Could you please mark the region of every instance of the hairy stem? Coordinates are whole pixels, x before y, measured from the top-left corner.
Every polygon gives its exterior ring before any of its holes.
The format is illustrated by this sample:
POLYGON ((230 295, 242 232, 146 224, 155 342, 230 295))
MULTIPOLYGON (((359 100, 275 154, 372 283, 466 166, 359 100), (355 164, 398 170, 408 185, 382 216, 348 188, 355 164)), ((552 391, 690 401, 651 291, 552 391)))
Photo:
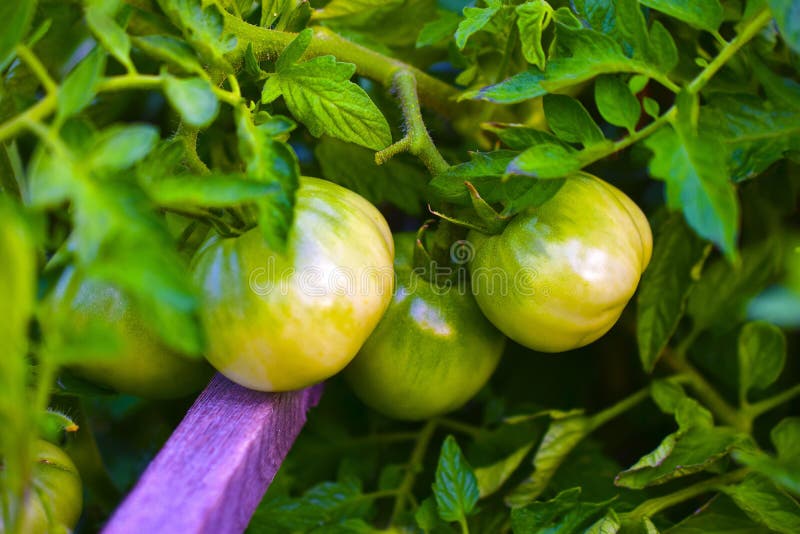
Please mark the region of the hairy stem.
POLYGON ((406 151, 418 157, 426 166, 431 174, 435 175, 444 172, 449 166, 439 152, 429 134, 422 118, 416 79, 410 71, 402 70, 395 74, 395 85, 401 104, 406 124, 406 134, 402 139, 375 154, 375 161, 379 166, 397 154, 406 151))

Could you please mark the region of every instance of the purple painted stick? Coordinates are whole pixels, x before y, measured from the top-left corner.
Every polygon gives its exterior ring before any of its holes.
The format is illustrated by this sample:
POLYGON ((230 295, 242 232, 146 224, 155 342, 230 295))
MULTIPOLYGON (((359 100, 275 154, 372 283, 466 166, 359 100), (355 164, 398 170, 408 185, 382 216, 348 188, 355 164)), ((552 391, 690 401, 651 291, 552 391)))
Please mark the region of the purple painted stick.
POLYGON ((103 530, 103 534, 144 533, 150 534, 239 533, 246 528, 254 511, 306 420, 306 411, 317 404, 322 392, 322 384, 298 391, 278 394, 255 392, 237 385, 218 374, 201 394, 163 448, 150 464, 133 490, 116 511, 103 530))

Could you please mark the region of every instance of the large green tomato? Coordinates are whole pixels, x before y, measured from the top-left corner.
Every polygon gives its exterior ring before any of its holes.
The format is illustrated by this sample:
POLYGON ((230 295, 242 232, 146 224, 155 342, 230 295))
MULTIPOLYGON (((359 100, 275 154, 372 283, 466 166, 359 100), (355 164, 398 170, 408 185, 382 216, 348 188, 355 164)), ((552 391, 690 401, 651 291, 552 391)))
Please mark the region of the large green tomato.
POLYGON ((389 228, 379 211, 361 196, 340 186, 320 179, 302 177, 297 192, 295 214, 284 252, 272 250, 257 227, 236 238, 211 237, 199 251, 193 262, 194 279, 205 295, 201 313, 208 341, 206 358, 225 376, 248 388, 265 391, 283 391, 301 388, 328 378, 346 366, 375 327, 389 304, 392 292, 394 248, 389 228))
MULTIPOLYGON (((35 464, 32 473, 32 491, 26 503, 20 531, 29 534, 50 534, 71 532, 80 517, 83 503, 82 484, 77 469, 69 457, 58 447, 43 440, 37 440, 34 450, 35 464)), ((6 532, 2 515, 0 515, 0 533, 6 532)))
POLYGON ((478 304, 488 319, 510 338, 532 349, 545 352, 559 352, 577 348, 597 340, 613 326, 634 293, 642 273, 649 263, 652 250, 652 235, 647 219, 635 203, 615 187, 592 175, 580 173, 569 178, 555 196, 541 206, 516 216, 499 235, 489 236, 473 230, 468 239, 474 247, 474 256, 470 264, 472 285, 478 304))
POLYGON ((77 273, 74 267, 67 267, 48 300, 49 312, 68 318, 68 324, 60 326, 70 328, 72 336, 91 335, 92 331, 98 328, 114 334, 115 352, 101 358, 97 358, 69 367, 76 375, 120 392, 153 399, 174 398, 187 395, 200 389, 210 378, 211 370, 203 359, 186 357, 167 346, 144 321, 129 297, 112 285, 85 277, 77 273))
POLYGON ((394 297, 384 317, 345 372, 346 377, 357 396, 374 409, 390 417, 411 420, 425 419, 457 409, 474 396, 487 381, 498 364, 506 338, 484 317, 468 287, 462 286, 439 287, 431 284, 412 270, 410 259, 416 237, 412 234, 399 234, 395 236, 397 285, 394 297))

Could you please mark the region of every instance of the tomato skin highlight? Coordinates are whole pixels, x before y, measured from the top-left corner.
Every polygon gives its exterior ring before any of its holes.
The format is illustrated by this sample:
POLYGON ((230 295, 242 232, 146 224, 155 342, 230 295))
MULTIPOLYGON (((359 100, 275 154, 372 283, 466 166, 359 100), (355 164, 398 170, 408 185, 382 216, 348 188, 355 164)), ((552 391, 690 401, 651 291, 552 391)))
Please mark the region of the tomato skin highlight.
POLYGON ((211 375, 211 369, 202 358, 186 356, 166 345, 144 321, 129 297, 112 285, 82 276, 73 266, 65 269, 49 300, 48 305, 54 313, 68 313, 69 324, 62 326, 72 329, 72 335, 91 334, 90 328, 100 328, 114 334, 114 339, 120 342, 113 354, 70 365, 70 370, 77 376, 119 392, 151 399, 166 399, 186 396, 197 391, 207 383, 211 375))
MULTIPOLYGON (((77 469, 67 454, 58 447, 44 440, 36 440, 33 451, 34 464, 32 474, 32 487, 25 508, 20 532, 32 534, 48 534, 54 532, 71 532, 77 523, 81 513, 83 504, 83 494, 81 478, 77 469)), ((0 513, 0 534, 7 532, 0 513)))
POLYGON ((410 260, 416 234, 395 234, 397 286, 392 302, 383 318, 351 364, 345 369, 345 377, 355 393, 365 404, 392 418, 408 420, 421 420, 459 409, 484 386, 497 366, 505 344, 505 337, 483 316, 467 286, 437 287, 411 271, 410 260))
POLYGON ((249 388, 264 391, 284 391, 302 388, 326 379, 346 366, 378 323, 392 297, 394 247, 389 228, 379 211, 361 196, 336 184, 315 178, 302 177, 297 193, 294 219, 290 229, 285 252, 271 250, 257 227, 235 238, 210 237, 192 261, 194 279, 203 294, 201 315, 208 340, 207 360, 229 379, 249 388))
POLYGON ((556 195, 538 208, 517 215, 499 235, 489 236, 473 230, 468 237, 476 250, 470 269, 473 290, 480 308, 489 320, 511 339, 529 348, 544 352, 560 352, 585 346, 605 334, 615 323, 635 291, 642 273, 649 263, 652 251, 652 234, 645 215, 624 193, 600 179, 585 172, 568 178, 556 195))

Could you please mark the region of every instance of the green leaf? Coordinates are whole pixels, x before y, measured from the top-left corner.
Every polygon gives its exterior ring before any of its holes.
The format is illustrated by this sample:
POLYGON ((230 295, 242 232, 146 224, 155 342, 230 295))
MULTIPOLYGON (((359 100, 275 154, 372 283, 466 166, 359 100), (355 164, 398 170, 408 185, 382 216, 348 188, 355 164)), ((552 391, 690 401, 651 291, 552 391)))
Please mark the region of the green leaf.
POLYGON ((176 78, 166 73, 164 73, 164 91, 169 102, 180 114, 183 120, 192 127, 206 127, 214 121, 219 111, 219 102, 210 83, 206 79, 198 77, 184 79, 176 78))
POLYGON ((143 158, 154 148, 159 138, 158 130, 154 126, 146 124, 134 124, 136 125, 115 126, 105 130, 97 140, 88 157, 87 163, 90 168, 97 172, 120 171, 128 168, 143 158))
POLYGON ((552 179, 564 177, 581 169, 581 163, 576 152, 561 145, 551 144, 539 144, 526 150, 511 161, 507 168, 508 174, 518 174, 530 176, 542 179, 552 179))
POLYGON ((715 497, 708 503, 676 525, 666 530, 664 534, 706 534, 712 532, 720 532, 742 534, 769 534, 770 530, 754 522, 746 515, 725 495, 721 494, 715 497))
POLYGON ((26 35, 30 27, 36 8, 37 3, 36 0, 16 0, 0 3, 0 72, 4 71, 10 63, 15 55, 14 50, 16 46, 26 35))
POLYGON ((746 302, 761 291, 781 268, 780 242, 775 236, 765 239, 753 246, 743 249, 741 255, 742 263, 737 267, 721 259, 714 262, 705 269, 702 276, 690 293, 687 303, 687 312, 693 319, 698 329, 703 329, 718 323, 728 327, 735 324, 744 314, 746 302))
POLYGON ((544 0, 534 0, 518 5, 515 9, 517 16, 517 23, 523 55, 527 62, 541 69, 545 68, 546 56, 542 44, 542 32, 550 23, 553 8, 544 0))
POLYGON ((550 129, 563 141, 581 144, 587 146, 597 143, 602 142, 604 138, 601 130, 594 122, 588 112, 579 101, 566 95, 547 94, 543 100, 544 110, 550 129))
POLYGON ((452 39, 461 19, 459 15, 450 11, 440 11, 437 19, 426 23, 422 28, 419 33, 415 44, 416 48, 420 48, 434 45, 446 40, 452 39))
POLYGON ((276 63, 276 69, 279 73, 298 62, 310 44, 313 34, 312 30, 308 28, 299 33, 282 52, 276 63))
POLYGON ((261 13, 259 26, 263 28, 271 28, 274 24, 285 12, 287 7, 291 5, 292 0, 263 0, 261 3, 261 13))
POLYGON ((424 499, 413 515, 417 526, 427 533, 435 529, 447 525, 438 517, 436 502, 433 497, 429 497, 424 499))
POLYGON ((764 389, 773 383, 779 376, 783 369, 786 357, 786 340, 781 330, 775 326, 764 322, 749 322, 742 328, 738 342, 740 400, 746 401, 749 390, 753 388, 764 389))
POLYGON ((648 115, 654 119, 658 119, 660 112, 660 107, 659 103, 655 100, 649 97, 644 97, 642 101, 643 107, 645 111, 648 115))
POLYGON ((194 51, 195 50, 184 41, 168 35, 147 35, 134 37, 133 42, 137 47, 147 54, 153 57, 170 63, 189 73, 202 74, 204 70, 194 51))
POLYGON ((496 134, 503 144, 514 150, 524 150, 534 145, 543 144, 560 144, 566 147, 570 146, 551 134, 537 129, 516 124, 492 123, 485 123, 483 128, 496 134))
POLYGON ((245 202, 253 201, 265 195, 273 193, 276 185, 259 181, 254 181, 243 176, 229 175, 207 175, 200 177, 189 177, 183 176, 160 180, 151 184, 147 188, 147 192, 156 203, 162 206, 176 206, 225 207, 238 205, 245 202))
POLYGON ((626 84, 617 77, 608 75, 599 77, 595 83, 595 99, 598 110, 603 118, 611 124, 625 128, 632 134, 641 116, 641 107, 637 99, 626 84))
POLYGON ((75 171, 72 162, 62 162, 54 158, 52 154, 41 147, 34 152, 31 158, 28 171, 28 182, 29 191, 28 198, 32 206, 41 207, 48 207, 55 206, 69 199, 72 193, 76 183, 75 171))
POLYGON ((584 534, 616 534, 622 528, 622 524, 614 509, 609 509, 606 515, 605 515, 594 523, 584 531, 584 534))
POLYGON ((31 233, 18 211, 17 206, 11 203, 7 197, 0 195, 0 254, 3 260, 0 270, 0 290, 9 304, 14 304, 0 307, 0 344, 4 355, 0 364, 0 383, 11 390, 24 389, 29 323, 34 309, 36 290, 36 256, 31 233))
POLYGON ((662 128, 646 140, 645 144, 654 154, 649 166, 651 175, 666 182, 667 205, 673 209, 681 209, 690 225, 699 235, 712 241, 731 259, 737 258, 736 239, 738 234, 739 216, 738 200, 726 170, 725 151, 718 139, 700 132, 693 132, 687 127, 680 126, 677 130, 669 127, 662 128))
POLYGON ((238 147, 239 153, 246 166, 246 175, 251 179, 272 185, 272 193, 257 200, 259 212, 259 227, 266 241, 276 250, 284 249, 287 236, 293 220, 296 191, 299 185, 300 169, 296 156, 286 144, 271 138, 263 131, 255 126, 249 111, 244 106, 236 109, 238 147))
POLYGON ((679 215, 674 214, 662 220, 655 232, 653 256, 640 282, 637 300, 637 340, 641 362, 645 372, 651 372, 664 349, 667 345, 684 313, 686 299, 693 284, 692 272, 703 259, 706 246, 691 230, 679 215))
POLYGON ((484 28, 500 10, 502 6, 500 0, 488 0, 487 7, 483 8, 469 7, 465 7, 463 11, 464 18, 459 24, 455 34, 455 40, 458 48, 462 50, 466 45, 467 41, 471 36, 484 28))
POLYGON ((750 474, 739 484, 725 487, 721 489, 753 520, 766 526, 774 531, 786 534, 793 534, 800 531, 800 506, 794 499, 774 485, 769 479, 757 474, 750 474))
POLYGON ((282 71, 270 77, 265 85, 261 100, 267 102, 279 90, 293 116, 305 125, 313 136, 318 137, 324 134, 376 150, 384 148, 391 143, 391 132, 385 118, 363 89, 349 80, 355 71, 355 64, 337 62, 333 56, 322 56, 299 64, 285 67, 282 71))
POLYGON ((509 506, 516 507, 526 506, 538 498, 547 487, 556 470, 580 441, 592 431, 591 419, 578 413, 566 413, 550 412, 552 420, 548 429, 541 441, 533 460, 533 472, 506 497, 506 502, 509 506))
POLYGON ((204 5, 203 0, 158 0, 162 9, 181 29, 186 39, 206 62, 227 72, 233 72, 233 68, 225 58, 225 54, 235 49, 237 43, 236 36, 229 34, 224 34, 224 17, 219 7, 215 4, 204 5))
POLYGON ((325 20, 351 16, 370 12, 379 9, 391 8, 396 7, 402 4, 404 0, 332 0, 322 8, 315 11, 313 17, 316 20, 325 20))
POLYGON ((648 47, 649 55, 662 73, 669 73, 678 65, 679 57, 677 46, 672 36, 659 20, 653 22, 650 31, 650 39, 648 47))
POLYGON ((417 215, 421 214, 425 203, 424 198, 426 175, 424 170, 400 158, 394 158, 380 166, 375 163, 373 151, 328 137, 323 137, 315 149, 315 155, 325 178, 357 192, 376 205, 386 202, 393 204, 406 213, 417 215))
POLYGON ((85 14, 87 24, 106 50, 112 55, 130 72, 135 72, 135 68, 130 57, 131 43, 130 38, 120 26, 98 6, 93 5, 88 7, 85 14))
POLYGON ((777 458, 760 451, 749 449, 740 449, 734 450, 733 455, 736 461, 750 467, 779 485, 796 494, 800 494, 800 417, 786 417, 771 430, 771 440, 777 452, 777 458))
POLYGON ((535 444, 535 442, 531 442, 514 451, 513 453, 490 465, 481 467, 475 469, 475 474, 481 498, 488 496, 496 492, 509 478, 519 466, 535 444))
POLYGON ((723 21, 723 7, 718 0, 639 0, 641 4, 683 21, 696 28, 713 32, 717 30, 723 21))
POLYGON ((795 0, 769 0, 769 6, 780 31, 781 35, 787 44, 796 52, 800 53, 800 6, 795 0))
POLYGON ((106 53, 99 48, 95 48, 67 75, 58 93, 58 107, 56 113, 56 122, 61 123, 66 119, 82 111, 95 97, 97 84, 101 81, 106 65, 106 53))
POLYGON ((464 521, 472 512, 479 498, 479 492, 475 475, 465 459, 456 441, 452 436, 448 436, 443 443, 433 485, 433 490, 439 515, 444 521, 464 521))
POLYGON ((465 92, 460 98, 485 100, 497 103, 508 104, 516 103, 562 90, 589 80, 601 74, 626 72, 646 74, 650 73, 650 67, 644 62, 627 57, 619 43, 609 36, 591 29, 582 27, 566 8, 560 8, 554 14, 557 49, 553 52, 545 70, 534 68, 519 73, 499 83, 475 90, 465 92))
POLYGON ((674 479, 704 471, 729 454, 734 447, 744 442, 746 438, 733 429, 726 427, 708 427, 704 425, 696 425, 667 436, 657 448, 640 459, 634 465, 617 475, 615 482, 618 486, 635 489, 666 483, 674 479))
POLYGON ((575 534, 584 532, 584 528, 595 518, 604 512, 613 500, 597 503, 588 503, 580 501, 581 487, 577 487, 560 492, 555 498, 545 502, 534 502, 524 507, 511 509, 511 521, 512 529, 515 534, 575 534))

